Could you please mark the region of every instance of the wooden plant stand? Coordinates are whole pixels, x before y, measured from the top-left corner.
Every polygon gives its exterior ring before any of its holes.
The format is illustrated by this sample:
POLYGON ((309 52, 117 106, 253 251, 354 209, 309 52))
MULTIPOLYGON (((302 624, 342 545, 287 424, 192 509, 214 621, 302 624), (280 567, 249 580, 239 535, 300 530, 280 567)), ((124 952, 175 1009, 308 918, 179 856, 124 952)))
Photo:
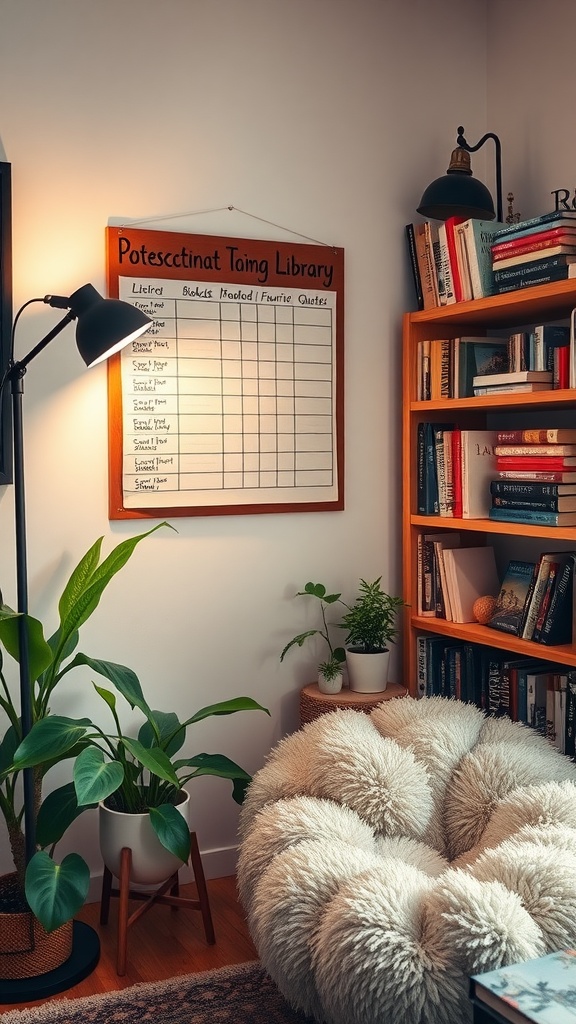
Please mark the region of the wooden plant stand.
POLYGON ((215 943, 215 936, 205 878, 196 833, 190 832, 191 850, 190 857, 199 899, 185 898, 179 895, 178 871, 175 873, 156 890, 152 892, 130 889, 130 877, 132 852, 129 847, 122 848, 119 883, 119 888, 113 887, 113 876, 110 870, 105 866, 103 875, 99 924, 106 925, 108 921, 111 896, 119 897, 119 904, 117 934, 117 974, 122 977, 126 971, 128 932, 130 926, 155 904, 164 904, 172 907, 201 911, 206 939, 210 945, 215 943), (129 916, 129 899, 144 901, 142 905, 129 916))

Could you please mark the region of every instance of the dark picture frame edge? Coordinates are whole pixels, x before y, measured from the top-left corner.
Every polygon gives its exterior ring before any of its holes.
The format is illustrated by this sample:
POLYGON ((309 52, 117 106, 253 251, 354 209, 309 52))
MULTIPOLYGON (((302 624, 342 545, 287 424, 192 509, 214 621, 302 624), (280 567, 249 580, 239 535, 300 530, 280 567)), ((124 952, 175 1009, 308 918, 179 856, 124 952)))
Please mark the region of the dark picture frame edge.
POLYGON ((12 234, 11 163, 0 162, 0 485, 12 483, 12 436, 9 387, 1 387, 11 356, 12 304, 12 234))

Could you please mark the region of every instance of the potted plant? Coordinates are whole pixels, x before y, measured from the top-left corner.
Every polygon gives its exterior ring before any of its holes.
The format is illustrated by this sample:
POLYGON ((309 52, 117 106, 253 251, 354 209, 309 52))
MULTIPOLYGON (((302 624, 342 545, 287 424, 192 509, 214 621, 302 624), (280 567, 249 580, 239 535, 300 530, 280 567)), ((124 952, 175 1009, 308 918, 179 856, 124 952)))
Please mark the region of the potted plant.
POLYGON ((388 595, 381 588, 381 576, 372 583, 360 580, 359 593, 353 605, 349 607, 340 624, 348 633, 346 640, 346 661, 348 672, 350 689, 360 692, 379 692, 385 690, 388 678, 389 645, 393 643, 398 633, 396 623, 398 611, 405 604, 401 598, 388 595))
POLYGON ((289 650, 296 645, 302 647, 306 640, 317 635, 323 639, 328 648, 329 656, 318 665, 318 686, 323 693, 338 693, 342 686, 342 667, 346 659, 346 651, 341 647, 333 647, 330 637, 326 614, 327 607, 338 602, 342 603, 340 594, 329 594, 323 584, 308 582, 303 591, 297 592, 296 596, 312 596, 319 600, 322 620, 322 628, 308 630, 294 637, 284 648, 280 656, 281 662, 289 650))
MULTIPOLYGON (((18 707, 3 672, 3 650, 19 661, 18 628, 19 613, 2 604, 0 608, 0 709, 6 716, 8 725, 0 745, 0 809, 6 821, 15 870, 8 883, 14 898, 7 908, 10 913, 29 914, 42 935, 66 927, 85 901, 89 885, 89 868, 78 854, 70 853, 57 865, 54 859, 54 847, 74 819, 88 806, 95 806, 101 796, 125 789, 132 780, 137 789, 140 769, 148 767, 155 775, 156 792, 164 793, 163 784, 179 788, 183 780, 180 773, 184 762, 174 765, 170 760, 184 742, 186 725, 212 714, 225 714, 260 706, 246 697, 205 708, 181 725, 175 715, 150 711, 135 673, 124 666, 76 654, 80 628, 94 612, 107 585, 128 560, 139 542, 168 523, 159 523, 149 531, 120 542, 104 560, 100 561, 102 537, 89 549, 72 572, 58 603, 59 623, 55 633, 46 641, 42 622, 26 614, 29 645, 30 679, 33 726, 23 739, 18 707), (117 740, 118 757, 114 756, 114 740, 106 738, 102 730, 88 719, 74 720, 51 714, 50 704, 54 691, 64 676, 79 666, 87 666, 108 679, 133 707, 139 707, 147 717, 146 728, 138 741, 121 735, 118 721, 117 740), (36 839, 39 848, 26 865, 22 827, 23 811, 19 775, 27 767, 34 772, 36 839), (75 765, 74 780, 42 799, 42 782, 49 769, 63 760, 84 755, 75 765), (107 763, 102 755, 97 778, 93 776, 90 803, 86 795, 87 776, 82 774, 99 744, 110 753, 107 763)), ((217 755, 198 755, 192 774, 220 774, 232 779, 238 799, 250 778, 243 770, 217 755)), ((96 688, 117 721, 115 694, 100 687, 96 688)), ((159 809, 160 831, 171 833, 171 813, 159 809)))

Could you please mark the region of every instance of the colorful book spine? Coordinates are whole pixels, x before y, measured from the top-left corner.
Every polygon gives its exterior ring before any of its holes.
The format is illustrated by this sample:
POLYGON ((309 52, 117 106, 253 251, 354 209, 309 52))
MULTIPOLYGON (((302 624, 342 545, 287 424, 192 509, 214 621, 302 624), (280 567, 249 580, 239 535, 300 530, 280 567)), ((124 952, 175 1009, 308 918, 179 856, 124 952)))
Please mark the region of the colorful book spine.
POLYGON ((508 267, 513 267, 526 264, 537 265, 553 257, 562 255, 569 256, 573 256, 576 252, 576 245, 572 244, 559 244, 536 250, 504 254, 498 258, 493 258, 493 270, 496 271, 502 270, 508 267))
POLYGON ((566 428, 549 428, 547 429, 523 429, 503 430, 497 432, 497 444, 544 444, 567 443, 576 443, 576 429, 566 428))
POLYGON ((534 524, 534 525, 559 526, 576 525, 576 513, 569 513, 523 509, 498 508, 492 507, 489 511, 488 515, 491 520, 503 522, 514 522, 527 525, 534 524))
POLYGON ((499 273, 510 275, 507 279, 494 283, 494 294, 502 294, 524 288, 566 280, 576 277, 576 264, 564 266, 558 266, 545 270, 529 270, 525 267, 520 268, 520 273, 512 278, 513 268, 499 273))
POLYGON ((572 508, 568 509, 563 507, 563 497, 535 498, 531 498, 524 495, 519 498, 514 498, 502 497, 497 495, 492 498, 494 508, 502 508, 550 511, 556 512, 561 511, 572 511, 572 508))
POLYGON ((523 233, 529 233, 534 231, 535 226, 541 225, 558 226, 576 220, 576 211, 562 211, 556 210, 512 224, 504 225, 495 231, 494 240, 496 242, 503 238, 516 238, 521 237, 523 233))
POLYGON ((507 241, 497 242, 492 246, 492 257, 505 253, 519 252, 523 249, 527 251, 533 251, 534 249, 546 247, 551 244, 558 244, 557 239, 567 239, 570 244, 574 244, 571 239, 576 239, 576 226, 565 225, 538 232, 532 232, 511 238, 507 241))
POLYGON ((524 499, 528 501, 537 500, 544 500, 572 494, 576 497, 576 484, 564 484, 525 481, 493 480, 490 485, 490 490, 493 495, 519 500, 524 499))
POLYGON ((510 456, 496 456, 496 467, 498 471, 507 469, 522 470, 567 470, 576 468, 576 457, 530 456, 520 456, 516 457, 510 456))
POLYGON ((562 444, 558 443, 548 444, 504 444, 498 443, 494 448, 495 455, 506 456, 572 456, 576 454, 576 444, 562 444))
POLYGON ((509 469, 498 467, 498 475, 501 479, 528 482, 542 482, 563 484, 576 483, 576 472, 548 470, 529 470, 525 468, 519 469, 509 469))

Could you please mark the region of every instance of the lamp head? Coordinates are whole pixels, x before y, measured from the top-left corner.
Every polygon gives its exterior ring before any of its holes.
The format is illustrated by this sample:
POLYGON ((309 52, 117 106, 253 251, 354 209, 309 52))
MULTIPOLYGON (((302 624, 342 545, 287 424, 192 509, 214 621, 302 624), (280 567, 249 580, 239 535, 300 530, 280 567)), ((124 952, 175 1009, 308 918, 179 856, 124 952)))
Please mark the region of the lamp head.
POLYGON ((487 187, 472 176, 469 151, 459 147, 452 152, 449 166, 445 175, 434 180, 425 190, 417 210, 423 217, 444 220, 452 216, 490 220, 495 218, 496 214, 492 197, 487 187))
POLYGON ((128 303, 117 299, 104 299, 91 284, 86 284, 74 292, 69 298, 49 295, 43 300, 52 306, 69 309, 78 321, 76 331, 76 341, 79 352, 86 365, 90 367, 108 358, 151 327, 152 321, 143 311, 128 303))

